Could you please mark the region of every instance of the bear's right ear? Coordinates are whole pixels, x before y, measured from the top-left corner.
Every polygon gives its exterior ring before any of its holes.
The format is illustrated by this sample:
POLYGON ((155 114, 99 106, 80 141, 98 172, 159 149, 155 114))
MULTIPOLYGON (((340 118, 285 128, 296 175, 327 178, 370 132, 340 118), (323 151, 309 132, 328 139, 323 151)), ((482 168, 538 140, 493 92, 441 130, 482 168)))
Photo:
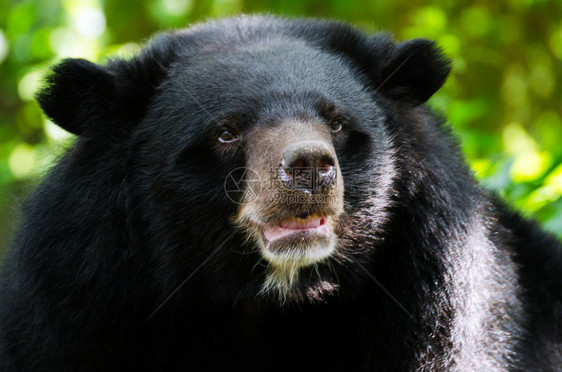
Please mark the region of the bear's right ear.
POLYGON ((96 126, 113 121, 112 117, 117 114, 116 108, 118 100, 115 77, 107 68, 82 59, 66 59, 53 68, 52 72, 47 76, 44 88, 38 92, 36 97, 45 114, 61 127, 66 130, 77 135, 82 135, 92 130, 92 126, 96 126))
POLYGON ((56 65, 46 79, 43 89, 38 92, 36 97, 45 114, 62 128, 77 135, 88 136, 103 133, 109 138, 119 138, 121 134, 127 134, 142 118, 156 89, 168 74, 168 66, 173 62, 177 48, 172 37, 164 35, 153 42, 151 46, 130 60, 114 59, 104 66, 81 59, 67 59, 56 65))

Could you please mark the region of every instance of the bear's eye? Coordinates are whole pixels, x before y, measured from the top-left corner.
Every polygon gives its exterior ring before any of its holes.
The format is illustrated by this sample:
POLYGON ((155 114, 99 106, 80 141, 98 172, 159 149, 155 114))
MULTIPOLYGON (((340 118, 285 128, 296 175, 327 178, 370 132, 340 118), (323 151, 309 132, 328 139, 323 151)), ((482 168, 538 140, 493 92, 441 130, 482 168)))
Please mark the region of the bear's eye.
POLYGON ((223 127, 218 137, 219 142, 227 144, 235 142, 239 140, 240 136, 239 132, 232 128, 228 127, 223 127))
POLYGON ((335 117, 330 123, 330 132, 334 134, 339 132, 342 130, 344 122, 344 119, 339 117, 335 117))

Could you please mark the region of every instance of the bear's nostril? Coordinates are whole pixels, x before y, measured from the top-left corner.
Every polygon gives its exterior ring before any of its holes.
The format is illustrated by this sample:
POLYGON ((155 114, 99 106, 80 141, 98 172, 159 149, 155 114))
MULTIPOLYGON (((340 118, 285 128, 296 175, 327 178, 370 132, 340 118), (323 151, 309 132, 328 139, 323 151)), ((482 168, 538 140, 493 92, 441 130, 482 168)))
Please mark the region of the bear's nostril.
POLYGON ((334 167, 334 163, 333 158, 332 158, 328 156, 323 156, 318 162, 317 167, 319 172, 330 172, 334 167))

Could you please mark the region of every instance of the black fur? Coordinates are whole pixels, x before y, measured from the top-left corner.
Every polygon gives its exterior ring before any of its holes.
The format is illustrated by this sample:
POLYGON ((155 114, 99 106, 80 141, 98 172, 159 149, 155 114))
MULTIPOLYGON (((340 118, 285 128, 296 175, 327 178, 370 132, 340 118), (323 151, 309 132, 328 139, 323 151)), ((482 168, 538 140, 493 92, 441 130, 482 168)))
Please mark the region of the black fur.
POLYGON ((129 61, 113 60, 103 67, 83 60, 67 60, 55 67, 38 99, 46 114, 65 129, 80 135, 71 149, 27 201, 22 225, 3 264, 0 300, 0 371, 200 370, 437 371, 553 371, 562 370, 562 248, 559 242, 477 185, 446 125, 423 104, 444 83, 450 64, 431 41, 417 40, 396 44, 384 35, 367 36, 348 26, 330 22, 259 17, 241 17, 212 22, 155 38, 141 54, 129 61), (346 118, 343 135, 333 140, 344 182, 344 211, 338 226, 338 253, 314 269, 305 267, 286 302, 261 291, 267 269, 252 241, 232 222, 239 210, 224 192, 224 179, 232 169, 245 166, 252 148, 216 148, 217 123, 236 119, 242 132, 277 126, 287 119, 322 121, 320 111, 327 102, 346 118))

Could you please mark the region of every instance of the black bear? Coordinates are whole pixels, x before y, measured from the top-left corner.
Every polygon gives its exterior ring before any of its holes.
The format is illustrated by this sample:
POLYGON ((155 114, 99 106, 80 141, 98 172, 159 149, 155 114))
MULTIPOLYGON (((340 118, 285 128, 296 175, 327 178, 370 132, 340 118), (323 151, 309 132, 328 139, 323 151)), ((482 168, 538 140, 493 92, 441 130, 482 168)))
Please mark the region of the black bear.
POLYGON ((446 124, 423 103, 442 86, 450 69, 449 63, 432 41, 420 39, 396 43, 383 34, 371 36, 337 22, 245 16, 200 24, 188 29, 158 36, 132 60, 111 59, 105 66, 71 58, 54 67, 37 99, 46 114, 56 123, 79 137, 27 202, 20 228, 3 265, 0 304, 0 371, 114 371, 133 370, 254 371, 562 371, 562 244, 476 184, 446 124))

